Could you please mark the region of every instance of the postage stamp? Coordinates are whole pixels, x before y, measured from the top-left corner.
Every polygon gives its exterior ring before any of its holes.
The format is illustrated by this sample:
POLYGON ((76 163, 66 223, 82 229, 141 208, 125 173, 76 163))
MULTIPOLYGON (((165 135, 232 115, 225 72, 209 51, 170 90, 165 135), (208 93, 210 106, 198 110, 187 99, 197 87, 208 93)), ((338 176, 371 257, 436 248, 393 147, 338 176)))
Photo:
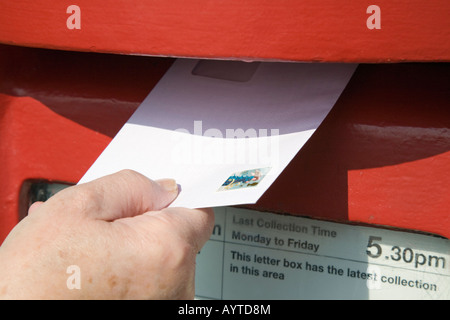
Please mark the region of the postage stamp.
POLYGON ((221 191, 238 189, 257 186, 271 169, 269 166, 265 168, 260 168, 238 172, 231 174, 227 179, 217 191, 221 191))

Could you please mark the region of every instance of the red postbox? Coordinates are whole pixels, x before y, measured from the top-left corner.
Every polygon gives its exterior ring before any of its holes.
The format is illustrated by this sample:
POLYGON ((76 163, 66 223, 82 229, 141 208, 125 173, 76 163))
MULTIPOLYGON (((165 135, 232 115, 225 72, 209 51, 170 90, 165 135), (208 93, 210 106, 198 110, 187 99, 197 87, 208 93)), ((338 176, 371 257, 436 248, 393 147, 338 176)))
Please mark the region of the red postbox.
POLYGON ((151 8, 145 0, 134 6, 120 2, 113 3, 106 12, 100 1, 78 1, 80 25, 69 29, 67 24, 76 12, 67 10, 69 5, 40 0, 5 2, 0 3, 0 81, 0 148, 2 157, 0 207, 0 241, 26 213, 31 190, 39 183, 76 183, 114 136, 172 63, 172 58, 136 56, 142 55, 253 60, 280 60, 361 63, 332 111, 313 136, 271 188, 253 208, 338 221, 386 226, 435 234, 450 237, 450 121, 449 56, 447 0, 431 8, 416 1, 413 6, 410 1, 379 3, 381 28, 367 26, 374 12, 354 1, 338 6, 329 0, 316 7, 314 1, 301 2, 287 1, 284 5, 254 2, 218 4, 207 1, 154 1, 151 8), (410 62, 393 64, 387 62, 410 62))

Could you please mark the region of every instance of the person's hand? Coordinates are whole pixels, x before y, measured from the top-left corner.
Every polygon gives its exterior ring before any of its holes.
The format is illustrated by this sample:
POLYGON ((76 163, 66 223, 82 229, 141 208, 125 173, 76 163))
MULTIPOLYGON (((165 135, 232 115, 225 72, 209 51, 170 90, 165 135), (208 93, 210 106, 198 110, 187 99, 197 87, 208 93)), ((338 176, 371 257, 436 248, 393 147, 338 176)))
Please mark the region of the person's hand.
POLYGON ((126 170, 88 183, 70 187, 59 192, 44 203, 34 203, 29 210, 29 215, 20 222, 8 236, 0 248, 0 298, 25 299, 179 299, 189 299, 194 297, 194 279, 196 254, 208 239, 211 234, 214 222, 212 210, 166 208, 177 197, 178 188, 174 180, 153 181, 133 171, 126 170))

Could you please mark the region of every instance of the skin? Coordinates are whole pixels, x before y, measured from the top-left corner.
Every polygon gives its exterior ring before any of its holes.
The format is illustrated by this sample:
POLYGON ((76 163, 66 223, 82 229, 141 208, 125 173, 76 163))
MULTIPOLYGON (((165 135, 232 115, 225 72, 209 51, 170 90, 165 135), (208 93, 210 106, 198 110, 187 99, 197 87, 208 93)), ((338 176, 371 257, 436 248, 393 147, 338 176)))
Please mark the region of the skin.
POLYGON ((178 187, 175 181, 168 179, 153 181, 134 171, 126 170, 97 180, 65 189, 52 197, 44 203, 39 202, 32 205, 27 216, 12 230, 0 248, 0 299, 192 299, 194 295, 195 258, 197 253, 210 237, 214 222, 214 216, 211 209, 166 208, 178 196, 178 187), (70 289, 67 283, 75 271, 67 268, 74 265, 78 267, 81 288, 70 289))

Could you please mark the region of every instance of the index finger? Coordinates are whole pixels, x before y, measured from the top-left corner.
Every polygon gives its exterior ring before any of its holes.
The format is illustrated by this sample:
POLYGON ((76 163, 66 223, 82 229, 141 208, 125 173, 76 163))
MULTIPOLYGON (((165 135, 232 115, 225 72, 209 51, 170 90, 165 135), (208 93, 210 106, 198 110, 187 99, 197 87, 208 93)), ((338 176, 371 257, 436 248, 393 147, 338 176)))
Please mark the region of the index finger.
POLYGON ((209 208, 195 209, 191 209, 179 207, 171 207, 158 211, 145 213, 144 216, 150 216, 154 219, 160 220, 161 222, 165 223, 165 227, 170 227, 173 236, 175 233, 181 241, 190 245, 195 252, 199 251, 209 239, 213 230, 215 218, 213 209, 209 208))

